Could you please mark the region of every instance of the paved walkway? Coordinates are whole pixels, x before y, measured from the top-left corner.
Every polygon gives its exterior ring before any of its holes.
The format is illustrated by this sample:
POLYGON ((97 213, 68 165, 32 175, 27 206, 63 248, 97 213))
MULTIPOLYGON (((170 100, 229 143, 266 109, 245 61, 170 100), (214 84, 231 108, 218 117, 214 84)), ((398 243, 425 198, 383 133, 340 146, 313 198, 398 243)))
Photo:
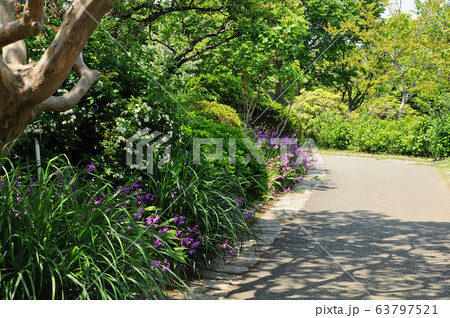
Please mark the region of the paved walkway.
POLYGON ((319 167, 325 170, 326 177, 304 206, 297 210, 294 201, 284 212, 291 221, 283 227, 277 238, 258 263, 235 285, 226 299, 450 299, 450 191, 433 167, 409 164, 402 161, 332 156, 324 156, 326 164, 319 167))
POLYGON ((203 278, 190 283, 191 292, 172 295, 176 299, 450 299, 450 190, 433 167, 412 164, 396 160, 379 160, 368 158, 325 156, 325 164, 313 169, 308 176, 297 188, 305 191, 292 192, 277 199, 253 227, 259 240, 249 239, 243 243, 239 256, 222 260, 212 260, 210 269, 202 273, 203 278))

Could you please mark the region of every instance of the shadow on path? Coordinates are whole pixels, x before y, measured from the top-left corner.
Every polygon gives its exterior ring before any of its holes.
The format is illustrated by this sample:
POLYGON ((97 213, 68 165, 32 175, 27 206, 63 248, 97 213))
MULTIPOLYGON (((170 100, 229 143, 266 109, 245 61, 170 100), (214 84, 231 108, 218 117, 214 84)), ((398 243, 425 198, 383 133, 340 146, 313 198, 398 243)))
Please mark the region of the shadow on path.
MULTIPOLYGON (((435 299, 450 298, 450 223, 440 222, 409 222, 393 219, 384 214, 363 210, 349 212, 311 211, 301 211, 298 217, 285 226, 271 248, 266 253, 263 258, 246 276, 242 283, 230 295, 227 299, 370 299, 369 293, 374 299, 435 299), (336 262, 323 250, 315 240, 334 257, 336 262), (304 226, 303 230, 296 222, 304 226), (315 239, 311 238, 304 229, 315 239)), ((327 188, 333 185, 323 184, 327 188)))

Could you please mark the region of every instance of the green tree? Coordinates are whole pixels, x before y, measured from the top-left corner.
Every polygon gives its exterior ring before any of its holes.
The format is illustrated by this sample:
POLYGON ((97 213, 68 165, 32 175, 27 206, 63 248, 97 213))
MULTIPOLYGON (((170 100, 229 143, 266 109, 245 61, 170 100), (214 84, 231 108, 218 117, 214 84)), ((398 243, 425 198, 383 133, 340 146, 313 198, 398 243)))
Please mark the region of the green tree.
POLYGON ((388 19, 378 19, 373 10, 362 10, 365 19, 357 22, 347 21, 340 30, 340 32, 349 32, 357 36, 364 42, 361 51, 362 60, 365 65, 371 67, 378 65, 379 72, 375 75, 375 80, 379 85, 388 82, 401 94, 401 101, 398 112, 398 117, 401 118, 404 106, 415 95, 420 91, 434 92, 442 85, 448 86, 448 80, 446 80, 448 64, 448 23, 449 11, 448 2, 444 0, 428 0, 422 4, 418 18, 414 19, 410 15, 402 13, 398 10, 393 12, 388 19))
POLYGON ((283 103, 292 99, 298 89, 298 85, 304 78, 299 62, 297 58, 305 48, 303 44, 303 39, 307 31, 307 23, 303 16, 303 11, 300 1, 289 1, 281 0, 268 2, 265 6, 265 15, 260 17, 256 22, 248 20, 242 22, 241 26, 244 32, 239 38, 205 57, 199 66, 201 70, 215 74, 230 73, 240 78, 241 86, 242 114, 243 112, 245 124, 250 124, 257 108, 261 101, 270 95, 273 100, 283 103))
POLYGON ((114 8, 113 15, 122 21, 121 31, 127 38, 130 34, 146 34, 149 45, 154 46, 164 55, 167 73, 172 74, 186 63, 198 61, 206 52, 213 50, 243 35, 248 25, 254 23, 268 15, 270 11, 266 7, 271 5, 269 0, 194 0, 158 1, 135 0, 124 3, 119 2, 114 8), (144 33, 143 28, 147 29, 144 33))
POLYGON ((302 2, 305 8, 305 18, 308 22, 309 31, 304 40, 304 45, 309 49, 304 51, 304 55, 298 57, 303 69, 308 70, 308 76, 310 80, 306 88, 310 89, 319 86, 332 87, 341 93, 342 101, 346 103, 350 111, 357 109, 362 103, 373 85, 372 79, 373 75, 358 59, 357 50, 361 45, 361 40, 355 35, 348 33, 342 33, 334 37, 332 32, 333 28, 342 28, 343 21, 358 21, 364 18, 360 10, 371 8, 375 17, 380 17, 384 10, 383 1, 366 0, 357 2, 352 0, 339 1, 331 0, 307 0, 302 2))

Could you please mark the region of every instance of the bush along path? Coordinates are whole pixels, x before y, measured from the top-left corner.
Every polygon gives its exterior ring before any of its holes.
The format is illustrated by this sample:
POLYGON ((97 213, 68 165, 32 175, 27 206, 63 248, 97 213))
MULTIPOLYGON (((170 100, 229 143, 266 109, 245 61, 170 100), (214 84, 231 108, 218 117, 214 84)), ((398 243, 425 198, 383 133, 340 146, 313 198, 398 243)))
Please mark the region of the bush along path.
MULTIPOLYGON (((103 176, 93 162, 86 168, 73 167, 63 155, 43 164, 41 178, 36 182, 36 167, 29 163, 16 165, 8 159, 0 169, 0 299, 165 299, 168 291, 185 286, 183 277, 189 277, 215 256, 234 251, 235 242, 245 235, 252 235, 248 228, 255 220, 250 209, 257 200, 251 196, 263 199, 270 194, 289 192, 294 184, 301 179, 312 165, 311 151, 291 144, 286 145, 272 144, 266 141, 256 144, 265 159, 263 165, 253 160, 247 165, 229 166, 227 157, 223 162, 205 161, 200 165, 192 165, 193 157, 188 142, 173 150, 171 163, 157 169, 153 175, 133 175, 112 181, 103 176)), ((258 132, 254 139, 271 139, 276 133, 258 132)), ((240 130, 233 133, 244 134, 240 130)))
MULTIPOLYGON (((221 300, 227 297, 232 291, 236 289, 241 280, 243 275, 256 265, 278 236, 284 225, 289 223, 293 216, 297 215, 301 210, 314 190, 318 188, 325 176, 325 171, 316 166, 309 169, 307 175, 295 185, 291 192, 281 195, 264 205, 257 208, 260 216, 257 216, 256 221, 252 227, 255 237, 250 237, 240 242, 239 249, 232 254, 228 253, 225 257, 212 259, 209 268, 200 272, 200 277, 187 283, 188 287, 184 290, 177 290, 169 293, 169 298, 177 300, 221 300)), ((226 244, 222 247, 227 248, 226 244)))

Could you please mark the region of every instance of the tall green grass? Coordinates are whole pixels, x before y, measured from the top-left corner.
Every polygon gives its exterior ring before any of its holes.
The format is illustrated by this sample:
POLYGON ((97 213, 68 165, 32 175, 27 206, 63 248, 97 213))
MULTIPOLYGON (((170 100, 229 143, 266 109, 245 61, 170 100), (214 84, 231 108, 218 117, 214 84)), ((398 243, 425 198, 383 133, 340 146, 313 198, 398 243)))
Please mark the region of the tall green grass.
POLYGON ((193 164, 192 152, 179 146, 178 151, 173 153, 171 163, 156 169, 154 175, 147 176, 147 185, 151 192, 160 194, 154 203, 162 210, 161 216, 163 220, 168 220, 178 215, 185 217, 185 228, 197 228, 197 232, 203 237, 202 243, 197 251, 187 260, 192 270, 208 262, 211 257, 220 255, 224 252, 221 246, 226 242, 236 242, 245 235, 251 235, 247 217, 245 213, 253 203, 246 192, 246 183, 254 181, 235 173, 231 173, 220 165, 216 165, 203 156, 200 164, 193 164))
POLYGON ((246 208, 250 205, 241 178, 213 165, 205 160, 202 165, 193 165, 190 153, 179 148, 170 164, 156 168, 154 176, 143 173, 130 178, 137 181, 117 185, 117 180, 112 183, 96 174, 93 166, 83 170, 72 167, 62 156, 51 160, 43 168, 40 182, 36 182, 36 166, 25 165, 17 167, 9 160, 5 159, 0 175, 0 299, 165 299, 166 291, 181 286, 186 278, 207 264, 210 257, 235 250, 232 244, 245 234, 251 236, 246 208))
POLYGON ((163 260, 170 259, 182 264, 183 258, 168 244, 161 248, 155 248, 152 243, 161 236, 157 231, 136 220, 132 215, 134 196, 120 191, 116 191, 108 181, 85 171, 80 171, 69 165, 61 158, 55 158, 45 165, 40 183, 34 181, 34 170, 30 167, 15 167, 9 159, 4 161, 0 175, 1 179, 0 192, 0 299, 109 299, 164 298, 164 289, 183 283, 169 267, 157 266, 163 260), (117 221, 127 217, 127 223, 117 221), (96 198, 104 198, 100 204, 96 198))

